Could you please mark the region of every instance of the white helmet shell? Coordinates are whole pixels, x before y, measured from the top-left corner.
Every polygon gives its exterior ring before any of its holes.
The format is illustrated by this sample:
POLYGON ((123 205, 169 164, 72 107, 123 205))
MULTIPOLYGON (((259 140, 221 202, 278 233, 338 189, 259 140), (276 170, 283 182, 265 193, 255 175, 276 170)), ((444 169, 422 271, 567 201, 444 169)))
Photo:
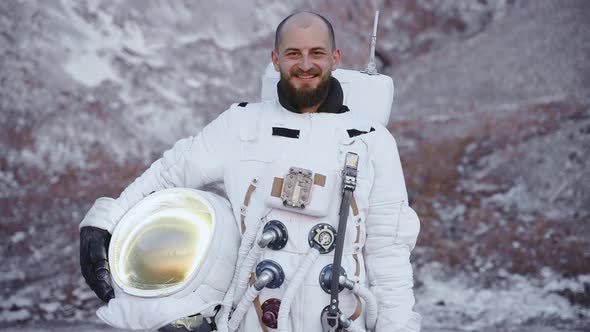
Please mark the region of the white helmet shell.
POLYGON ((156 192, 146 197, 130 209, 118 223, 113 233, 109 249, 109 260, 115 296, 108 304, 98 310, 97 315, 109 325, 120 328, 138 330, 154 330, 179 318, 200 313, 205 316, 211 316, 216 305, 220 304, 231 282, 235 267, 240 239, 239 232, 229 204, 226 200, 212 193, 186 188, 172 188, 156 192))

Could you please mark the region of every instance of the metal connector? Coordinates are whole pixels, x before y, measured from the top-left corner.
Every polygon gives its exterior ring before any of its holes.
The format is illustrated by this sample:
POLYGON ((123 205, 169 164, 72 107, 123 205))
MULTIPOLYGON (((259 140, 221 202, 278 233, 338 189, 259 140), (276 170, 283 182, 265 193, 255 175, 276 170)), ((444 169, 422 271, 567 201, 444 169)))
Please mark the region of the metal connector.
POLYGON ((270 260, 264 260, 257 264, 255 274, 256 272, 256 281, 253 286, 258 290, 262 290, 264 287, 273 289, 280 287, 284 281, 285 277, 283 270, 279 264, 274 261, 270 260))
POLYGON ((347 329, 348 328, 352 325, 352 320, 347 317, 346 315, 342 314, 339 317, 340 328, 341 326, 343 329, 347 329))
POLYGON ((287 243, 288 239, 288 232, 286 227, 281 221, 277 220, 270 220, 264 227, 263 232, 260 237, 257 243, 259 247, 263 248, 267 247, 272 250, 279 250, 285 247, 287 243))
POLYGON ((279 235, 274 229, 270 229, 264 232, 263 232, 258 242, 258 246, 262 248, 265 248, 270 243, 276 240, 279 236, 279 235))
POLYGON ((267 270, 263 270, 257 278, 254 284, 254 286, 257 290, 261 290, 266 287, 266 285, 270 283, 274 279, 274 275, 271 271, 267 270))
POLYGON ((355 283, 353 280, 349 279, 344 275, 340 275, 339 280, 339 284, 345 288, 352 290, 354 287, 355 283))

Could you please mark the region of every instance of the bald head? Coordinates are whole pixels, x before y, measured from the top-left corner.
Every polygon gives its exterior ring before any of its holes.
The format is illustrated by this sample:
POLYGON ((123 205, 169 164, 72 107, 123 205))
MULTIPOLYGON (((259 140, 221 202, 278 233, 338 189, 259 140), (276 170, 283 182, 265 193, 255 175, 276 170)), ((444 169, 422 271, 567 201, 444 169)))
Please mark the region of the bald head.
POLYGON ((320 24, 324 26, 329 37, 332 50, 336 48, 333 28, 331 24, 326 18, 319 14, 311 12, 297 12, 286 17, 277 27, 275 34, 275 51, 279 51, 283 35, 283 30, 293 28, 306 29, 316 24, 320 24))

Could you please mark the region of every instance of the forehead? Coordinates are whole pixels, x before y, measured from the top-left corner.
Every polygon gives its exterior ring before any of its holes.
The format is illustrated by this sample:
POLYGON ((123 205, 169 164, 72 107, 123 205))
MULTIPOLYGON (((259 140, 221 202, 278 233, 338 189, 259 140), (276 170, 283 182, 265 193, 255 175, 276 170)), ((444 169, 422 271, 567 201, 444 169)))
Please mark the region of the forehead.
POLYGON ((331 43, 328 29, 325 23, 317 17, 312 15, 296 15, 286 22, 282 29, 279 50, 283 50, 288 48, 307 49, 322 47, 330 50, 331 43))

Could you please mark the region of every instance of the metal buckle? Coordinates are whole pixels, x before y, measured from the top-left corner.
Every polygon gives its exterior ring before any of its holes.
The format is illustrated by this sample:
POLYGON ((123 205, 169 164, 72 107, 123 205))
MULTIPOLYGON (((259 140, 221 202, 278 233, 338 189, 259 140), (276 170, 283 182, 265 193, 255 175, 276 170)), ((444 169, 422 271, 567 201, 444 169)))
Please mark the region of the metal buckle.
POLYGON ((352 152, 348 152, 346 156, 345 162, 345 166, 343 170, 343 175, 344 179, 343 184, 343 190, 347 190, 354 191, 356 187, 357 181, 357 172, 358 168, 359 158, 358 154, 352 152))
POLYGON ((282 200, 284 206, 293 208, 304 209, 307 204, 309 204, 311 191, 313 184, 313 172, 309 170, 295 167, 291 167, 288 174, 286 175, 284 179, 280 197, 282 200))

